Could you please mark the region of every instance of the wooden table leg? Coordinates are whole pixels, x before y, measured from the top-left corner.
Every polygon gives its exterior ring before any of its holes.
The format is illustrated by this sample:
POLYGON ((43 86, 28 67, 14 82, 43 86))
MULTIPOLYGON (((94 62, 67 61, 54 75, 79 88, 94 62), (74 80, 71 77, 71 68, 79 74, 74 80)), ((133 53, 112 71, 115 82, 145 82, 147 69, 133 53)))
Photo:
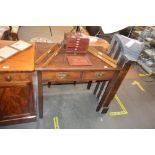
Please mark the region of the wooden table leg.
POLYGON ((120 86, 132 63, 130 61, 126 63, 125 63, 120 71, 119 70, 117 71, 116 72, 113 77, 113 78, 108 84, 104 92, 103 96, 102 96, 97 108, 96 111, 99 111, 102 107, 102 113, 106 113, 108 111, 109 107, 109 105, 111 101, 114 97, 116 93, 119 88, 119 86, 120 86))
POLYGON ((77 82, 75 81, 73 82, 74 86, 75 86, 77 82))
POLYGON ((50 88, 52 83, 50 82, 48 82, 48 88, 50 88))
POLYGON ((43 118, 43 91, 42 78, 42 72, 40 71, 37 72, 38 80, 38 98, 39 112, 39 118, 43 118))
POLYGON ((107 81, 102 81, 102 83, 99 91, 97 95, 97 99, 99 99, 102 92, 105 86, 106 82, 107 81))
POLYGON ((93 93, 94 93, 95 96, 96 94, 100 84, 100 81, 97 81, 97 83, 93 93))
POLYGON ((87 87, 87 89, 90 89, 92 84, 92 81, 89 81, 87 87))

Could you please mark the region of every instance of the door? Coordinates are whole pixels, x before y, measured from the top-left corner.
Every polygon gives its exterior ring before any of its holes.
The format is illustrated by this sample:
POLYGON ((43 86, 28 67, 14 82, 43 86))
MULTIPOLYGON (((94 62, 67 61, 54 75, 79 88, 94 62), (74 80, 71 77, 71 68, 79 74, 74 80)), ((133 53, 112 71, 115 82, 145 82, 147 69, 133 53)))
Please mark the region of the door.
POLYGON ((21 120, 27 119, 31 116, 34 116, 35 112, 33 96, 33 90, 32 83, 25 83, 25 84, 9 86, 0 86, 0 122, 6 121, 10 121, 14 120, 18 121, 18 119, 23 119, 21 120))

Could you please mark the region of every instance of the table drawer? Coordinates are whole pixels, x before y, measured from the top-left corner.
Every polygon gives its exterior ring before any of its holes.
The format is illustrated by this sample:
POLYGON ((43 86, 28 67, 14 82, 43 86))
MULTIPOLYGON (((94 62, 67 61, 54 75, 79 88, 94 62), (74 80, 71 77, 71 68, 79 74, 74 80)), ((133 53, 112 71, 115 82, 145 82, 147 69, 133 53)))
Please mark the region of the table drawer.
POLYGON ((4 83, 2 82, 6 83, 7 82, 9 83, 12 82, 10 83, 15 82, 21 82, 28 81, 32 81, 32 74, 30 73, 0 73, 0 83, 4 83))
POLYGON ((42 75, 42 79, 44 82, 53 81, 76 81, 80 80, 80 74, 81 76, 80 72, 51 72, 47 71, 49 72, 43 72, 42 75))
POLYGON ((87 71, 89 72, 84 72, 83 75, 83 80, 109 80, 113 77, 114 71, 87 71))

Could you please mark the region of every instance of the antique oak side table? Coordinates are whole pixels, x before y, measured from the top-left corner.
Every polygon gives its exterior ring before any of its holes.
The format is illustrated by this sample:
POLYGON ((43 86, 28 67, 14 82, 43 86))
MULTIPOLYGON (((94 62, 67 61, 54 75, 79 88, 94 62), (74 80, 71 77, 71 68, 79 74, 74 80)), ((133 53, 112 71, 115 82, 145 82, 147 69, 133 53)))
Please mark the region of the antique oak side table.
MULTIPOLYGON (((121 83, 127 72, 131 64, 132 63, 127 63, 127 65, 122 65, 122 60, 119 62, 117 67, 115 68, 112 67, 91 54, 89 52, 86 54, 92 63, 92 65, 90 66, 70 66, 67 60, 67 55, 69 55, 65 53, 63 49, 47 66, 42 67, 43 62, 42 61, 39 65, 35 65, 35 70, 37 71, 38 81, 38 96, 39 106, 39 117, 42 118, 43 116, 43 82, 61 83, 72 82, 76 81, 77 82, 101 81, 108 81, 108 83, 104 89, 104 93, 102 94, 101 99, 97 108, 96 111, 99 111, 102 107, 102 113, 106 113, 109 107, 110 102, 111 100, 114 96, 121 83)), ((35 54, 35 60, 36 60, 46 51, 50 48, 52 44, 44 43, 36 43, 35 54)), ((103 52, 105 52, 104 49, 99 49, 103 52)), ((102 91, 101 89, 100 92, 102 91)))

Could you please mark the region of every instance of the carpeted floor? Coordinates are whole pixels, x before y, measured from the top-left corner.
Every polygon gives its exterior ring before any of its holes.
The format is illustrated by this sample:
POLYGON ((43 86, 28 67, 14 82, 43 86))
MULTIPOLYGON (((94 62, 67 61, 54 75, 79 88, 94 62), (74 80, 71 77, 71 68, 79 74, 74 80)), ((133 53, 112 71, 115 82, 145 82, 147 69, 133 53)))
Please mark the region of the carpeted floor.
POLYGON ((64 34, 64 33, 69 31, 73 28, 70 26, 71 27, 67 26, 66 27, 58 26, 22 26, 21 28, 20 26, 19 33, 19 39, 26 41, 30 41, 35 38, 40 38, 44 40, 46 39, 47 40, 50 42, 61 42, 63 40, 64 34))

